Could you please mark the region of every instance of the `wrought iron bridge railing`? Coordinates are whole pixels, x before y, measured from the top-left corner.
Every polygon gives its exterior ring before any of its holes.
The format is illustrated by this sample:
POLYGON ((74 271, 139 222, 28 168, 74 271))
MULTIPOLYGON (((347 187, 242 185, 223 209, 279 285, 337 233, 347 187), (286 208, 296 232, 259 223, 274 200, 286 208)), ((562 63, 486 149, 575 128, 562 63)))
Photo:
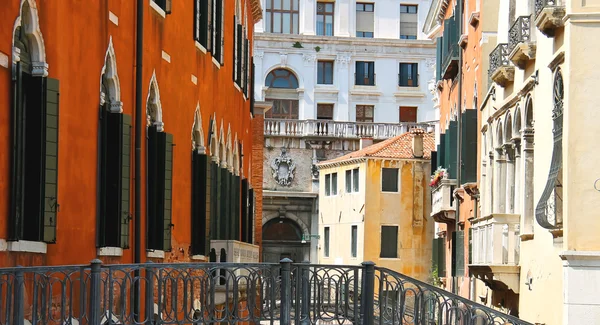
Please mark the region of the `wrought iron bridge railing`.
POLYGON ((409 132, 411 128, 422 128, 429 133, 434 131, 434 124, 426 123, 412 123, 408 122, 394 123, 371 123, 324 120, 308 120, 286 119, 264 119, 264 135, 269 136, 311 137, 324 137, 350 139, 371 138, 381 140, 386 139, 409 132))
POLYGON ((20 267, 0 269, 0 324, 93 324, 198 324, 233 323, 304 324, 309 325, 326 323, 363 325, 384 324, 470 325, 501 324, 532 325, 517 318, 506 315, 417 280, 367 262, 359 266, 295 264, 285 258, 280 264, 238 264, 228 263, 103 265, 97 259, 89 265, 46 267, 20 267))
POLYGON ((509 66, 509 45, 506 43, 501 43, 489 54, 489 73, 490 77, 499 68, 503 66, 509 66))
POLYGON ((511 27, 509 31, 509 40, 508 53, 510 54, 519 43, 527 43, 531 41, 531 16, 519 16, 515 21, 511 27))

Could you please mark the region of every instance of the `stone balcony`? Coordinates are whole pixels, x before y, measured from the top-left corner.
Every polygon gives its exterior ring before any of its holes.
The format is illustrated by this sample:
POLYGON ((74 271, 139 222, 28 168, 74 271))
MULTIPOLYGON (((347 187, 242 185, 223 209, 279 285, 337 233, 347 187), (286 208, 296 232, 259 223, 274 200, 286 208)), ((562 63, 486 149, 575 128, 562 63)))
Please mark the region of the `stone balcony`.
POLYGON ((536 14, 535 23, 540 32, 549 37, 553 37, 556 29, 564 26, 563 19, 566 13, 565 6, 563 0, 535 0, 535 12, 536 14))
POLYGON ((536 43, 532 40, 531 23, 531 16, 522 16, 517 18, 511 27, 509 33, 509 58, 515 65, 521 69, 524 69, 528 61, 535 59, 536 47, 536 43))
POLYGON ((488 72, 491 79, 492 80, 502 87, 504 87, 510 82, 514 81, 514 66, 510 66, 509 55, 509 43, 501 43, 489 54, 489 68, 488 72))
POLYGON ((407 122, 395 123, 369 123, 326 120, 308 120, 286 119, 265 119, 264 124, 264 135, 271 137, 289 137, 312 138, 351 139, 371 138, 375 140, 383 140, 406 133, 413 128, 422 128, 428 132, 434 132, 434 125, 426 123, 411 123, 407 122))
POLYGON ((455 218, 456 207, 453 194, 454 190, 457 186, 457 180, 453 179, 442 179, 437 186, 432 189, 432 207, 431 216, 436 222, 445 223, 454 222, 455 218))
POLYGON ((511 290, 516 293, 519 293, 519 276, 520 232, 519 227, 520 219, 520 215, 514 214, 491 214, 491 215, 471 221, 473 246, 472 264, 469 265, 469 270, 489 287, 495 290, 511 290))

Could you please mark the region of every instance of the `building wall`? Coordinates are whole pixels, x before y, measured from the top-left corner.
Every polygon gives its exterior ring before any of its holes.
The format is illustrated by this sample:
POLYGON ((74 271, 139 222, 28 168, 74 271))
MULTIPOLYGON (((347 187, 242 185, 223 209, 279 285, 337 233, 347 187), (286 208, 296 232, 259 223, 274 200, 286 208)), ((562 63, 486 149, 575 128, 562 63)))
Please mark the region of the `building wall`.
POLYGON ((319 214, 323 219, 319 226, 319 232, 323 246, 324 227, 330 227, 330 257, 324 257, 324 247, 320 248, 319 259, 320 263, 349 264, 359 264, 365 261, 372 261, 378 265, 427 282, 430 276, 433 229, 433 223, 425 217, 429 214, 428 204, 429 191, 423 189, 421 197, 414 197, 415 188, 420 187, 426 189, 427 180, 423 176, 420 184, 414 183, 415 175, 430 169, 429 161, 417 160, 391 160, 369 159, 365 161, 324 168, 320 170, 320 197, 319 214), (398 258, 380 258, 382 225, 398 225, 398 258), (381 167, 399 168, 399 193, 381 192, 381 167), (360 173, 360 188, 358 193, 345 193, 345 171, 359 167, 360 173), (325 196, 325 175, 338 172, 338 196, 325 196), (357 258, 351 257, 351 248, 348 240, 351 236, 351 225, 358 225, 357 258))
MULTIPOLYGON (((111 38, 115 50, 124 114, 133 115, 135 104, 135 33, 136 13, 135 2, 109 1, 97 1, 83 4, 76 1, 55 1, 36 0, 40 29, 43 35, 49 77, 60 80, 60 103, 58 197, 60 208, 57 219, 57 244, 48 245, 46 254, 2 252, 1 265, 49 265, 86 263, 97 257, 96 246, 96 197, 97 135, 100 80, 106 52, 111 38)), ((147 98, 151 77, 155 75, 160 93, 160 100, 165 131, 174 135, 173 202, 173 215, 172 251, 156 261, 190 261, 191 187, 191 132, 196 106, 200 106, 204 139, 209 139, 208 127, 211 116, 217 119, 219 128, 216 132, 231 130, 232 135, 242 142, 244 157, 249 157, 252 146, 250 103, 232 83, 232 24, 235 2, 226 2, 224 27, 225 65, 217 67, 210 56, 197 48, 194 42, 192 21, 193 3, 173 1, 172 14, 163 17, 148 4, 144 5, 144 40, 142 97, 147 98)), ((19 1, 10 1, 2 6, 0 13, 0 52, 9 57, 9 64, 0 67, 0 102, 3 107, 11 107, 11 62, 13 25, 19 14, 19 1)), ((0 238, 7 238, 10 190, 10 154, 4 154, 0 160, 0 169, 6 181, 0 182, 0 210, 4 211, 0 231, 0 238)), ((0 152, 10 153, 10 109, 0 112, 0 152)), ((101 257, 105 263, 133 262, 133 249, 128 249, 119 257, 101 257)), ((145 178, 142 182, 142 230, 146 227, 145 178)), ((246 178, 251 159, 245 158, 241 170, 246 178)), ((133 220, 131 221, 130 244, 133 248, 133 220)), ((145 251, 146 236, 141 235, 142 250, 145 251)), ((142 145, 142 157, 146 156, 145 141, 142 145)), ((248 14, 249 26, 253 26, 252 15, 248 14)), ((145 176, 145 157, 141 174, 145 176)), ((131 194, 131 211, 134 203, 132 189, 131 194)), ((251 4, 244 3, 248 12, 251 4)), ((252 40, 252 28, 248 35, 252 40)))

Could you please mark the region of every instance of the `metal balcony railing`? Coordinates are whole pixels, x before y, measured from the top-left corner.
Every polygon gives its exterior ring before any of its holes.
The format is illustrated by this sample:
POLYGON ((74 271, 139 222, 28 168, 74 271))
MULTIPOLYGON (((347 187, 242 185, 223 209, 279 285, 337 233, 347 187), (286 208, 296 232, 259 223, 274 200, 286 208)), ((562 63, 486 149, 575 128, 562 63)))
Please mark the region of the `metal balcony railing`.
POLYGON ((558 7, 563 5, 562 1, 560 0, 535 0, 535 13, 536 17, 540 14, 543 9, 547 7, 558 7))
POLYGON ((422 128, 428 132, 433 132, 434 128, 434 124, 424 123, 412 123, 408 122, 394 123, 374 123, 348 122, 328 120, 303 120, 281 119, 264 119, 264 132, 265 136, 317 137, 324 137, 350 139, 372 138, 378 140, 386 139, 409 132, 411 128, 422 128))
POLYGON ((518 44, 523 43, 527 43, 531 41, 531 16, 519 16, 515 21, 511 27, 509 31, 509 40, 508 53, 510 54, 518 44))
POLYGON ((398 75, 398 86, 403 87, 415 87, 415 88, 419 86, 419 74, 418 74, 412 79, 404 78, 402 78, 402 74, 400 72, 398 75))
POLYGON ((374 73, 371 75, 361 75, 363 76, 362 78, 358 76, 355 72, 355 85, 362 86, 375 86, 376 84, 375 79, 376 81, 376 73, 374 73))
POLYGON ((509 66, 509 48, 507 43, 502 43, 497 45, 497 47, 490 53, 489 58, 489 70, 488 70, 490 77, 499 68, 503 66, 509 66))
POLYGON ((283 325, 328 323, 365 325, 386 324, 490 325, 497 324, 532 325, 519 319, 496 311, 428 284, 367 262, 359 266, 293 264, 288 258, 277 264, 244 264, 222 263, 103 265, 97 259, 89 265, 44 267, 17 267, 0 269, 0 324, 22 325, 27 322, 34 324, 212 324, 223 322, 231 324, 269 322, 283 325))

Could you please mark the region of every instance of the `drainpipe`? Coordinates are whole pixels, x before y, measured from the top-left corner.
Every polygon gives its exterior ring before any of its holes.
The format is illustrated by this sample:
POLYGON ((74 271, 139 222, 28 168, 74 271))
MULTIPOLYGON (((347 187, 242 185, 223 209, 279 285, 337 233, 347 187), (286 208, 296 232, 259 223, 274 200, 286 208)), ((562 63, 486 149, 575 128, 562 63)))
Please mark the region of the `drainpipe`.
MULTIPOLYGON (((461 152, 462 146, 462 127, 461 123, 462 109, 462 92, 463 80, 462 76, 463 58, 463 50, 459 45, 458 49, 459 53, 458 74, 458 89, 457 122, 457 183, 459 188, 462 184, 461 178, 462 158, 461 152)), ((462 0, 458 0, 458 8, 459 16, 458 27, 459 39, 462 35, 463 24, 464 18, 462 0)), ((457 199, 456 209, 455 226, 455 232, 457 232, 459 228, 460 214, 460 203, 457 199)), ((458 274, 456 274, 454 278, 454 293, 459 294, 458 285, 458 274)))
MULTIPOLYGON (((142 89, 143 67, 143 30, 144 0, 137 0, 136 27, 136 63, 135 106, 135 169, 134 173, 135 183, 135 205, 134 209, 135 213, 134 220, 135 225, 134 234, 135 243, 134 244, 134 263, 141 263, 141 181, 142 177, 141 172, 141 164, 142 156, 141 149, 143 120, 142 89)), ((137 323, 140 319, 140 287, 139 281, 135 283, 134 294, 134 316, 137 323)), ((135 270, 135 277, 140 277, 139 270, 135 270)))

